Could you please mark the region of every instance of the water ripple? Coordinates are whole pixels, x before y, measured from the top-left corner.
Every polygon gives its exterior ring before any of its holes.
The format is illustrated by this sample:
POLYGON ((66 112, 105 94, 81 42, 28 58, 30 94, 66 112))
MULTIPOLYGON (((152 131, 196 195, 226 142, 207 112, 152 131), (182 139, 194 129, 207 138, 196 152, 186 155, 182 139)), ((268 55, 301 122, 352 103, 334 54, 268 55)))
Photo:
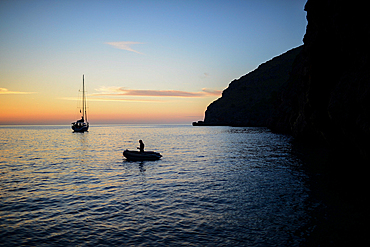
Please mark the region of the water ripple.
POLYGON ((309 232, 312 212, 321 205, 312 199, 307 182, 308 177, 300 168, 301 162, 291 151, 290 137, 277 135, 264 128, 232 128, 228 127, 194 128, 187 126, 108 126, 92 127, 89 133, 79 134, 73 133, 64 126, 34 126, 28 127, 0 128, 0 187, 0 240, 3 246, 25 245, 51 246, 112 246, 117 245, 144 246, 299 246, 309 232), (143 139, 147 147, 161 152, 164 156, 160 161, 130 162, 122 159, 122 149, 135 148, 139 139, 143 139))

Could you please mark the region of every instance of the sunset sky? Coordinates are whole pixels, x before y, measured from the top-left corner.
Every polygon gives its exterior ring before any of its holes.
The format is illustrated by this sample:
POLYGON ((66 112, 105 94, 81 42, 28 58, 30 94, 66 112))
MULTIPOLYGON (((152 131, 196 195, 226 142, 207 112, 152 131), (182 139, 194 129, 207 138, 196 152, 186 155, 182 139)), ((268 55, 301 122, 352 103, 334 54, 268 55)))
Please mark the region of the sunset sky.
POLYGON ((294 47, 301 45, 307 22, 304 7, 306 0, 251 0, 237 1, 229 0, 219 1, 187 0, 149 1, 133 0, 107 1, 51 0, 1 0, 0 5, 0 124, 68 124, 80 118, 78 96, 82 86, 82 75, 85 75, 88 105, 88 119, 91 125, 105 123, 188 123, 203 119, 206 108, 211 102, 218 98, 231 81, 253 70, 260 64, 294 47))

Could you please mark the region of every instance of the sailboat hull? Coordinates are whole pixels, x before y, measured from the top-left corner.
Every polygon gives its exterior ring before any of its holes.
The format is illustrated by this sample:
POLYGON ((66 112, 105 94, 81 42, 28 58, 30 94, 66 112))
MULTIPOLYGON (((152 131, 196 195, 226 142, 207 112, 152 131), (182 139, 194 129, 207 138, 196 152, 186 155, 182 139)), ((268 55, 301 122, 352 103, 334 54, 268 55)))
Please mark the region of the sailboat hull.
POLYGON ((87 124, 85 124, 81 126, 75 125, 77 124, 72 124, 72 128, 74 132, 84 132, 88 131, 89 125, 87 124))

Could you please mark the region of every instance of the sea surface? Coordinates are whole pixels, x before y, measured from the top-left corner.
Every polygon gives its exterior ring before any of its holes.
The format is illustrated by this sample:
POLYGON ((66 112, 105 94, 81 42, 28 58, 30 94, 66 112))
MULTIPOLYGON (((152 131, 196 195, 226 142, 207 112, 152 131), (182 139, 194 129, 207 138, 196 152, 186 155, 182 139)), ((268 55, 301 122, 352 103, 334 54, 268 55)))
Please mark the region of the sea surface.
POLYGON ((315 211, 324 206, 310 191, 310 178, 302 167, 302 162, 295 151, 290 136, 276 134, 265 128, 217 127, 193 127, 188 125, 92 125, 87 133, 73 133, 69 126, 0 126, 0 245, 5 246, 241 246, 301 246, 315 227, 315 211), (136 150, 139 138, 145 142, 145 149, 160 152, 164 157, 159 161, 127 162, 121 153, 126 149, 136 150))

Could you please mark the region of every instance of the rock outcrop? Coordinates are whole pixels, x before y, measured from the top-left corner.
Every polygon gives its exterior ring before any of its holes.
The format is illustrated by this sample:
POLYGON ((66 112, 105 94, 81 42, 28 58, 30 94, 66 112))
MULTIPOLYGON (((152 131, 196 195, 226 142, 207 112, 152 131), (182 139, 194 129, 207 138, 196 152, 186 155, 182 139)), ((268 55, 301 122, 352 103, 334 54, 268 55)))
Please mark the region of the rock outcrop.
POLYGON ((281 96, 279 106, 269 127, 276 131, 289 133, 302 140, 312 142, 323 141, 337 154, 341 152, 349 153, 353 157, 361 157, 369 161, 370 149, 369 139, 370 135, 370 68, 369 64, 370 24, 366 16, 364 4, 352 2, 325 0, 308 0, 305 7, 308 23, 304 41, 304 47, 293 66, 292 72, 288 82, 281 96))
POLYGON ((350 2, 339 0, 308 0, 305 6, 308 22, 303 47, 296 48, 261 65, 254 71, 230 83, 229 87, 223 91, 222 97, 210 104, 206 111, 203 125, 258 126, 268 126, 274 131, 287 133, 307 143, 316 143, 325 144, 334 154, 347 153, 353 158, 358 157, 362 160, 370 160, 370 64, 369 60, 370 50, 370 23, 367 17, 365 2, 355 1, 350 2))
POLYGON ((279 94, 281 86, 288 80, 290 71, 291 71, 293 62, 298 53, 302 50, 302 45, 270 60, 262 64, 255 70, 230 83, 228 88, 224 90, 221 97, 209 105, 205 113, 205 117, 204 122, 200 125, 219 125, 242 126, 266 126, 274 109, 274 104, 279 94))

